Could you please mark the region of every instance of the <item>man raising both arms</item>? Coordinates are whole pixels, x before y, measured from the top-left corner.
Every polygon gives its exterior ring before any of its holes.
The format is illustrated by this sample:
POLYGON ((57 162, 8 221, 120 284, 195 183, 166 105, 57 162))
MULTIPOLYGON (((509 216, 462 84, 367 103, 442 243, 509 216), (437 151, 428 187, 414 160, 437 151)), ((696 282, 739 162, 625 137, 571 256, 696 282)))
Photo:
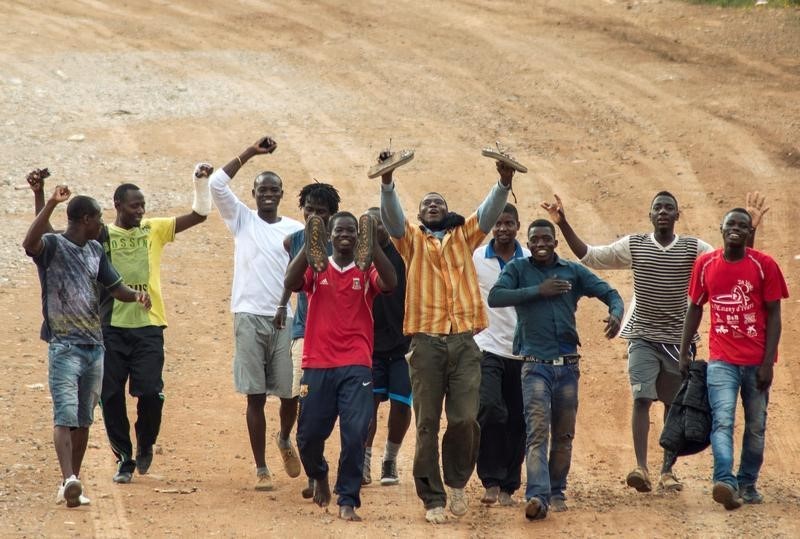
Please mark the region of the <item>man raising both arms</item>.
MULTIPOLYGON (((588 246, 578 236, 567 221, 561 200, 556 194, 554 203, 542 203, 554 223, 558 225, 573 253, 586 265, 595 269, 633 269, 634 296, 619 335, 628 340, 628 369, 633 398, 632 427, 633 442, 637 465, 627 476, 626 484, 640 492, 652 491, 647 462, 650 408, 653 401, 659 400, 665 404, 664 418, 681 382, 677 359, 687 305, 687 291, 692 268, 698 256, 713 249, 710 245, 697 238, 675 234, 675 225, 680 215, 676 198, 669 192, 663 191, 656 194, 651 203, 649 217, 653 227, 653 232, 628 235, 607 246, 588 246)), ((672 471, 676 456, 665 450, 659 487, 666 490, 682 490, 682 485, 672 471)), ((752 200, 754 214, 760 216, 768 210, 763 208, 764 199, 757 194, 752 200)), ((748 206, 752 199, 748 193, 748 206)), ((693 343, 700 339, 696 334, 693 343)))
POLYGON ((264 410, 268 393, 281 398, 280 429, 289 448, 281 453, 287 474, 296 478, 300 472, 300 461, 288 438, 296 417, 296 405, 292 395, 292 363, 290 355, 291 334, 288 328, 278 329, 274 323, 283 288, 283 277, 290 259, 282 242, 288 234, 303 228, 301 223, 278 214, 278 207, 283 195, 282 180, 276 173, 267 171, 258 174, 253 183, 252 194, 258 210, 253 211, 236 197, 229 184, 242 165, 254 156, 272 153, 278 145, 270 137, 263 137, 211 176, 210 183, 212 197, 235 241, 233 282, 231 296, 231 309, 234 314, 235 347, 233 368, 236 391, 247 395, 247 426, 256 467, 256 490, 273 490, 272 477, 266 463, 266 419, 264 410))
MULTIPOLYGON (((475 269, 470 257, 494 225, 505 206, 515 170, 499 161, 497 167, 500 178, 475 213, 466 218, 448 211, 448 205, 441 194, 433 192, 426 194, 419 204, 418 219, 421 224, 411 224, 404 215, 390 171, 382 176, 381 195, 381 212, 382 220, 405 264, 407 273, 404 333, 412 336, 409 364, 417 436, 413 472, 417 494, 425 504, 427 522, 439 524, 446 521, 444 509, 448 499, 444 486, 450 487, 450 512, 456 516, 463 516, 469 508, 464 489, 475 467, 480 436, 477 420, 479 397, 481 353, 473 338, 474 332, 484 329, 488 323, 475 269), (442 464, 444 483, 440 469, 438 436, 443 403, 447 419, 447 428, 442 441, 442 464)), ((379 158, 385 160, 391 155, 384 151, 379 158)))

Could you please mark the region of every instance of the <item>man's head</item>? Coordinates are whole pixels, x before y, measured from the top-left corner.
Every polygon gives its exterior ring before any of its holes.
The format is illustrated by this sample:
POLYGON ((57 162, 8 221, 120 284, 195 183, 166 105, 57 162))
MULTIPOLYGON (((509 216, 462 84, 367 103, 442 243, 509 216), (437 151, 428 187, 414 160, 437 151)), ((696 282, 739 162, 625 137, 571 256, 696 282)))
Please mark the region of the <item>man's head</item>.
POLYGON ((390 239, 388 233, 383 225, 380 213, 380 209, 377 207, 370 207, 365 213, 371 216, 376 222, 376 233, 378 244, 384 247, 389 243, 390 239))
POLYGON ((343 211, 338 212, 331 216, 328 224, 332 247, 335 254, 347 256, 353 254, 356 245, 358 232, 358 219, 350 212, 343 211))
POLYGON ((679 219, 680 214, 676 198, 670 193, 666 191, 661 191, 655 195, 651 203, 649 216, 655 232, 666 232, 671 233, 674 229, 675 222, 679 219))
POLYGON ((303 187, 299 194, 299 206, 303 211, 303 216, 306 222, 311 215, 319 215, 327 225, 331 216, 337 213, 339 208, 340 198, 338 191, 330 184, 318 182, 314 182, 303 187))
POLYGON ((70 227, 76 227, 82 230, 83 235, 88 239, 95 239, 99 237, 103 225, 101 208, 96 200, 90 197, 82 195, 79 195, 72 198, 69 202, 67 208, 67 216, 70 227))
POLYGON ((723 242, 725 247, 745 247, 749 238, 752 233, 752 217, 746 209, 742 208, 734 208, 726 213, 722 221, 720 229, 722 234, 723 242))
POLYGON ((115 191, 113 197, 114 206, 117 213, 116 224, 122 228, 128 229, 140 226, 143 217, 145 213, 145 198, 139 187, 131 183, 122 183, 115 191))
POLYGON ((492 230, 492 234, 496 245, 503 246, 513 245, 520 227, 518 212, 514 205, 507 203, 497 220, 492 230))
POLYGON ((528 247, 536 264, 549 264, 553 262, 555 255, 555 249, 559 243, 556 239, 555 226, 549 221, 545 219, 536 219, 528 226, 528 247))
POLYGON ((448 213, 448 207, 444 198, 441 194, 434 192, 430 192, 423 197, 420 203, 418 217, 419 221, 425 226, 433 230, 438 229, 440 224, 444 221, 448 213))
POLYGON ((252 191, 252 195, 255 200, 258 212, 272 213, 276 213, 283 195, 282 179, 275 173, 270 171, 264 171, 255 177, 252 191))

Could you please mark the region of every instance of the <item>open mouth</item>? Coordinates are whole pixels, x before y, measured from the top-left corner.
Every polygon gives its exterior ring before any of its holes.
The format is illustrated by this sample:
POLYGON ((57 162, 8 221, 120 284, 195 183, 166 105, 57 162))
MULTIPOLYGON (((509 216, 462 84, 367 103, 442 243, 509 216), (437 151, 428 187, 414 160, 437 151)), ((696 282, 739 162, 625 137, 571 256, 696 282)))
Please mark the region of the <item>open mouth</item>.
POLYGON ((539 256, 545 256, 549 255, 549 250, 545 249, 537 249, 539 250, 535 250, 535 254, 539 256))

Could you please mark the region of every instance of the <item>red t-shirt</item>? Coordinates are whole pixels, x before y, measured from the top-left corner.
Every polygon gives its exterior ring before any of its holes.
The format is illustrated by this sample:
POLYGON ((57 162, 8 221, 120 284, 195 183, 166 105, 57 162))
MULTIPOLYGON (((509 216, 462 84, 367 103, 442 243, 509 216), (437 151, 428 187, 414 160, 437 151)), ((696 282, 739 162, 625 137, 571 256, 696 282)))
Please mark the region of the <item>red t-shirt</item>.
POLYGON ((303 289, 308 296, 308 306, 302 364, 302 368, 331 368, 355 365, 372 366, 373 341, 374 337, 372 312, 373 300, 380 291, 377 283, 378 275, 373 265, 364 273, 353 263, 343 268, 338 267, 330 257, 327 269, 317 274, 309 267, 305 273, 303 289))
POLYGON ((689 288, 690 300, 698 306, 710 302, 711 325, 709 335, 710 360, 722 360, 735 365, 751 366, 762 364, 766 341, 766 314, 765 303, 788 298, 788 289, 781 271, 774 259, 761 252, 747 248, 744 259, 734 262, 725 261, 722 248, 700 256, 695 262, 689 288))

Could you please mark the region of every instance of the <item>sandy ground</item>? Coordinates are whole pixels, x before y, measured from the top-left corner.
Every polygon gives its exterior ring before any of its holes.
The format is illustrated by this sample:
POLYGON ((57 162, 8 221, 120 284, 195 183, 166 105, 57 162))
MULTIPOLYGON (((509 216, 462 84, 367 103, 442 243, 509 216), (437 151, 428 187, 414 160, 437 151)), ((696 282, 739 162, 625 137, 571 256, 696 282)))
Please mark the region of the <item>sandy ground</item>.
MULTIPOLYGON (((19 246, 31 216, 31 193, 13 189, 33 167, 47 166, 76 192, 97 196, 112 221, 111 191, 121 181, 135 181, 146 191, 149 215, 174 215, 189 209, 189 174, 198 159, 220 166, 262 134, 272 134, 280 144, 275 155, 250 162, 235 181, 235 191, 248 201, 250 180, 262 169, 275 169, 285 180, 284 214, 299 218, 295 193, 312 178, 334 182, 343 194, 343 208, 358 212, 379 201, 377 182, 366 180, 366 169, 383 146, 416 148, 417 159, 397 173, 398 190, 410 213, 421 194, 434 188, 447 196, 452 209, 469 214, 495 180, 494 163, 480 156, 480 148, 501 139, 531 170, 514 182, 523 222, 545 215, 537 204, 556 191, 563 197, 572 223, 588 242, 607 242, 626 233, 648 230, 647 209, 654 192, 666 188, 677 195, 683 211, 679 229, 719 245, 718 223, 725 209, 743 204, 745 192, 756 188, 767 194, 772 208, 758 234, 757 245, 777 258, 795 295, 800 284, 795 231, 800 184, 800 103, 800 12, 796 10, 726 10, 667 1, 570 0, 533 2, 293 1, 53 1, 48 3, 0 0, 4 34, 0 57, 0 187, 5 209, 0 234, 0 349, 0 536, 393 536, 646 536, 655 537, 800 536, 800 436, 795 426, 800 378, 797 298, 784 302, 781 359, 771 397, 766 459, 760 483, 767 503, 727 513, 710 500, 710 454, 683 459, 676 466, 687 487, 680 495, 637 494, 624 486, 624 476, 634 464, 624 341, 601 338, 603 309, 587 300, 578 315, 584 342, 580 408, 569 491, 571 510, 535 524, 525 522, 521 508, 480 508, 478 478, 471 480, 472 510, 466 517, 437 528, 426 524, 412 482, 413 432, 400 453, 401 486, 364 488, 361 524, 347 524, 299 497, 303 481, 285 477, 272 445, 267 458, 277 477, 274 493, 255 493, 242 398, 233 392, 231 376, 232 330, 228 309, 233 244, 217 213, 167 248, 162 269, 168 312, 165 420, 152 472, 123 487, 110 482, 115 464, 100 420, 93 429, 83 475, 92 507, 72 510, 53 504, 59 475, 51 440, 51 404, 47 388, 45 344, 36 339, 40 318, 38 278, 19 246)), ((624 271, 604 274, 629 298, 632 278, 624 271)), ((277 404, 269 402, 268 432, 275 432, 277 404)), ((385 411, 375 446, 380 455, 385 437, 385 411)), ((662 421, 653 414, 652 449, 662 421)), ((653 449, 650 468, 657 468, 659 456, 653 449)))

